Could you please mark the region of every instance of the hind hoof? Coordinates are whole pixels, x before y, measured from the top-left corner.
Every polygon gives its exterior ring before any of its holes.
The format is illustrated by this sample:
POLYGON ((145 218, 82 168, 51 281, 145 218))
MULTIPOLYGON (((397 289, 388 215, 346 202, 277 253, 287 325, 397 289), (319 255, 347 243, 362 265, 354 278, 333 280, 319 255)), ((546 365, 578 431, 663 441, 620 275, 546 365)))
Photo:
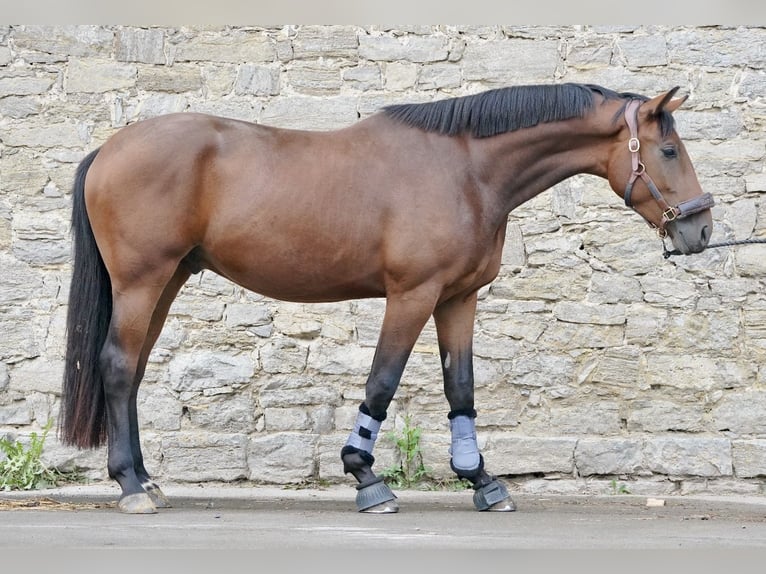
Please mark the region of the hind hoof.
POLYGON ((159 486, 154 483, 148 483, 143 485, 146 492, 150 497, 156 508, 173 508, 168 498, 162 491, 159 486))
POLYGON ((121 497, 118 503, 118 508, 122 513, 131 514, 153 514, 157 513, 157 509, 150 496, 146 493, 136 493, 121 497))

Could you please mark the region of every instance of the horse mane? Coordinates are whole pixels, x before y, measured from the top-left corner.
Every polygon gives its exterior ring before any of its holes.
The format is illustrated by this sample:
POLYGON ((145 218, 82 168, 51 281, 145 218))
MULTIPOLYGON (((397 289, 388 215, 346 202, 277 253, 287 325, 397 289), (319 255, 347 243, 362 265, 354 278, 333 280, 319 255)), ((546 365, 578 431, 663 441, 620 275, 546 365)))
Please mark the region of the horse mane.
MULTIPOLYGON (((562 84, 515 86, 484 91, 476 94, 423 103, 390 105, 383 108, 382 112, 392 119, 423 130, 452 136, 467 133, 478 138, 488 137, 507 132, 535 126, 539 124, 581 118, 594 107, 594 94, 600 95, 606 100, 624 99, 626 105, 632 99, 647 101, 647 97, 631 93, 620 93, 597 85, 566 83, 562 84)), ((674 124, 671 113, 663 112, 660 117, 661 129, 664 137, 673 130, 674 124)), ((624 105, 615 116, 616 121, 624 111, 624 105)))

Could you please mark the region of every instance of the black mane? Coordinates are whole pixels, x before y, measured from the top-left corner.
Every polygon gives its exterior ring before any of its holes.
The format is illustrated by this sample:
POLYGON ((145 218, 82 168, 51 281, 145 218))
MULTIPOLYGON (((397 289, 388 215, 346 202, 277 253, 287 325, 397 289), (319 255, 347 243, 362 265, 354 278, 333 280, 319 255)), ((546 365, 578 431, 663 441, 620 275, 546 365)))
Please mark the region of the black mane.
MULTIPOLYGON (((620 93, 595 85, 566 83, 562 84, 518 86, 490 90, 472 95, 457 97, 426 103, 391 105, 383 108, 383 113, 391 118, 410 126, 447 135, 469 133, 475 137, 488 137, 502 133, 535 126, 539 124, 582 117, 594 107, 594 94, 598 94, 607 100, 624 99, 626 105, 630 99, 648 100, 645 96, 629 93, 620 93)), ((673 129, 672 115, 664 113, 661 118, 662 131, 664 135, 673 129)))

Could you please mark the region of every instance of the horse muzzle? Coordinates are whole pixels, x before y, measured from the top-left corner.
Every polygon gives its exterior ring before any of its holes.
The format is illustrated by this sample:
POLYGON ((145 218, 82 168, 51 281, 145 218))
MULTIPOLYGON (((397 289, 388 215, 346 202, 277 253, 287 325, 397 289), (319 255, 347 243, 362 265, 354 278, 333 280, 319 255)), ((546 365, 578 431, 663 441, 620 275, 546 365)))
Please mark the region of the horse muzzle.
POLYGON ((671 240, 675 248, 682 254, 687 255, 702 252, 707 247, 712 234, 713 226, 712 216, 709 208, 689 213, 681 217, 674 218, 665 224, 664 229, 671 240))

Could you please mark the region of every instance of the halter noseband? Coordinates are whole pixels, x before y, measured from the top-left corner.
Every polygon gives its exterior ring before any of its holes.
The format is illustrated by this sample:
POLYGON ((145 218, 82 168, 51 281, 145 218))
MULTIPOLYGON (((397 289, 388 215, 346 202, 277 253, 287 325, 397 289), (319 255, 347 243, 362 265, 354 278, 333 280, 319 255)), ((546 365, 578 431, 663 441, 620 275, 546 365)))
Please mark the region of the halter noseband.
POLYGON ((638 178, 642 179, 653 197, 662 208, 662 219, 659 227, 647 220, 650 226, 657 229, 661 237, 666 237, 666 227, 668 223, 711 208, 714 204, 713 196, 708 192, 692 199, 682 202, 675 206, 671 206, 667 203, 659 190, 651 178, 646 172, 645 166, 641 160, 639 152, 640 148, 640 142, 638 138, 638 110, 642 102, 633 98, 627 105, 625 109, 625 118, 631 136, 628 142, 628 148, 631 154, 632 171, 625 190, 624 199, 626 206, 633 208, 632 197, 633 186, 638 178))

